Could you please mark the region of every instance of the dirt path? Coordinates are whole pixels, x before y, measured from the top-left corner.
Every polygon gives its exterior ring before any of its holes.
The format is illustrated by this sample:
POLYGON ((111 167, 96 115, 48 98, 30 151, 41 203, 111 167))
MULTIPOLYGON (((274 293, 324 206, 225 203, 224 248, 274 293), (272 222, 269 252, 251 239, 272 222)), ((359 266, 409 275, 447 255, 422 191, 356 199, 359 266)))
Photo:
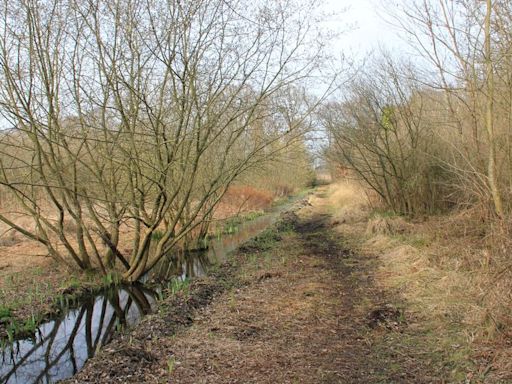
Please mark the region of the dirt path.
POLYGON ((357 334, 358 323, 352 318, 354 302, 349 269, 339 263, 347 254, 326 237, 323 217, 317 217, 297 226, 297 233, 287 237, 267 255, 263 266, 247 277, 247 285, 223 297, 200 315, 196 324, 173 343, 173 349, 178 365, 173 376, 176 382, 189 383, 287 383, 304 382, 313 383, 354 382, 361 374, 354 367, 354 362, 364 359, 368 352, 367 347, 357 334))
POLYGON ((249 246, 237 256, 237 270, 213 290, 215 294, 209 304, 193 312, 189 318, 178 318, 179 328, 169 323, 173 316, 159 314, 147 319, 135 331, 110 345, 89 363, 81 373, 69 382, 78 383, 90 382, 206 383, 413 383, 442 382, 429 373, 428 364, 412 357, 408 350, 400 347, 400 336, 405 325, 401 313, 386 303, 386 295, 371 284, 375 260, 354 255, 343 247, 342 242, 330 228, 328 214, 306 209, 290 221, 293 228, 283 232, 270 244, 249 246), (394 345, 385 344, 386 353, 378 342, 383 334, 390 335, 394 345))

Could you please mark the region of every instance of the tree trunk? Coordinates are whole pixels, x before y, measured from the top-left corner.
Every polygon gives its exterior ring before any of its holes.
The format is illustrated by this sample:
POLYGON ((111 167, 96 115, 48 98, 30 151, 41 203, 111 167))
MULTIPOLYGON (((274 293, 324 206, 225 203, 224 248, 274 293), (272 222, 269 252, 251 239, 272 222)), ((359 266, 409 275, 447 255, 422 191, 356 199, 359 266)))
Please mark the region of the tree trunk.
POLYGON ((491 54, 491 26, 492 4, 492 0, 486 0, 485 34, 485 46, 486 86, 487 90, 486 105, 486 116, 485 121, 489 144, 488 155, 488 175, 489 185, 493 200, 495 213, 501 218, 504 213, 502 200, 497 178, 496 156, 495 149, 494 118, 493 114, 494 104, 494 83, 493 66, 491 54))

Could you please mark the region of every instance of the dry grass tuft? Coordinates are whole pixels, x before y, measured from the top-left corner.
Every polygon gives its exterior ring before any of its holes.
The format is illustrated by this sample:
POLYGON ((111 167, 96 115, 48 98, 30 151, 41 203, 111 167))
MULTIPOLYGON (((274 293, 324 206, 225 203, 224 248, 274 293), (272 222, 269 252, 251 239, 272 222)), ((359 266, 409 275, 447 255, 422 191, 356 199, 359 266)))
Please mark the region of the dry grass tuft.
POLYGON ((329 203, 335 207, 344 207, 348 205, 353 205, 363 207, 369 204, 368 196, 364 188, 351 180, 347 179, 330 185, 329 186, 329 194, 328 199, 329 203))
POLYGON ((399 242, 395 239, 383 234, 377 234, 366 239, 359 239, 363 241, 360 247, 365 250, 369 250, 378 249, 381 251, 385 251, 394 248, 399 242))
POLYGON ((409 233, 411 225, 406 222, 402 217, 387 217, 377 216, 367 221, 366 235, 375 235, 379 234, 388 235, 397 235, 409 233))
POLYGON ((315 206, 329 206, 333 212, 333 222, 339 224, 347 224, 360 223, 366 219, 370 211, 372 197, 368 190, 352 180, 345 179, 323 187, 319 196, 310 196, 310 202, 315 206))
POLYGON ((336 208, 357 207, 363 210, 366 210, 370 203, 370 198, 367 190, 357 183, 350 179, 346 179, 329 185, 327 198, 330 205, 336 208))

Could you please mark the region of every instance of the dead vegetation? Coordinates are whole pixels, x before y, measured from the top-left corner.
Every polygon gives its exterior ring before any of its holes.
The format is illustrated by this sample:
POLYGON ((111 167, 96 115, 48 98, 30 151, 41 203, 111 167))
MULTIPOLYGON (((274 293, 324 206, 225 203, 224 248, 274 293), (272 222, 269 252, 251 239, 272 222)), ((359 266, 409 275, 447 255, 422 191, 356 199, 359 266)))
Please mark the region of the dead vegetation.
MULTIPOLYGON (((508 268, 503 268, 503 263, 490 256, 497 251, 491 246, 497 242, 489 235, 477 211, 458 212, 448 216, 436 216, 413 221, 392 215, 370 214, 366 207, 366 220, 350 219, 353 215, 347 216, 345 222, 338 217, 334 223, 337 231, 348 239, 350 246, 364 253, 378 255, 380 264, 375 277, 375 282, 385 289, 395 292, 403 299, 413 321, 409 325, 425 336, 425 342, 439 346, 439 350, 448 350, 453 370, 453 380, 459 381, 499 383, 512 380, 509 361, 512 351, 510 346, 511 312, 512 305, 511 298, 512 286, 508 268)), ((345 181, 329 187, 328 198, 331 204, 336 204, 338 212, 355 210, 361 203, 361 193, 357 192, 357 187, 345 181), (353 202, 345 195, 353 193, 353 202), (345 196, 341 200, 336 196, 345 196)))
POLYGON ((245 212, 262 212, 270 207, 274 200, 275 196, 270 190, 258 188, 246 185, 235 185, 229 187, 219 204, 215 210, 215 219, 229 218, 245 212))
POLYGON ((380 234, 385 235, 395 235, 406 234, 410 229, 410 227, 404 218, 400 217, 383 217, 378 215, 368 220, 366 231, 367 235, 376 235, 380 234))

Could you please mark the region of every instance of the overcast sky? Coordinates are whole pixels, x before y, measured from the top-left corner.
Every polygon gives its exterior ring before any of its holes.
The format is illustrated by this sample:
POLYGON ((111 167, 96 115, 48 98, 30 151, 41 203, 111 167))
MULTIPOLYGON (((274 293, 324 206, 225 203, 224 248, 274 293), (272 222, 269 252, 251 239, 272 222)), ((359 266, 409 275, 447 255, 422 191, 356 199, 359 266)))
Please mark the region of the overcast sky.
MULTIPOLYGON (((391 50, 397 51, 398 55, 408 48, 400 38, 399 31, 384 20, 389 17, 381 10, 387 7, 392 6, 390 1, 386 2, 386 6, 384 6, 382 0, 326 0, 323 6, 327 12, 333 12, 339 15, 329 24, 336 29, 349 28, 349 31, 343 34, 336 45, 335 49, 346 51, 350 51, 358 56, 363 55, 374 49, 378 48, 379 44, 383 45, 391 50)), ((396 4, 406 0, 397 0, 392 3, 396 4)))

